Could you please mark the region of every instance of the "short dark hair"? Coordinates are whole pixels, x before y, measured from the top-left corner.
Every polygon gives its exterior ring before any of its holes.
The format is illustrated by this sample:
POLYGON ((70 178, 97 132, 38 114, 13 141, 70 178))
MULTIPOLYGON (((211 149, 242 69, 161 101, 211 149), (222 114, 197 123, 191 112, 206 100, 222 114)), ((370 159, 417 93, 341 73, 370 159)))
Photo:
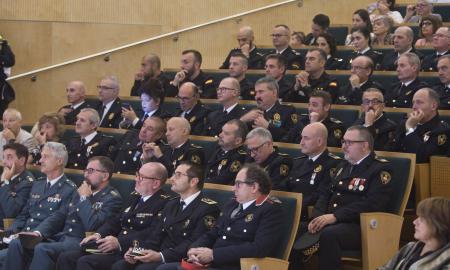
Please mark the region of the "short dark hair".
POLYGON ((327 105, 332 104, 332 98, 330 93, 322 90, 316 90, 311 93, 310 98, 313 97, 318 97, 323 99, 324 103, 324 105, 327 105))
POLYGON ((330 25, 330 20, 328 16, 323 14, 317 14, 313 19, 313 23, 319 26, 323 29, 328 29, 330 25))
POLYGON ((158 100, 160 104, 158 105, 161 106, 163 105, 165 95, 164 90, 162 84, 159 80, 154 78, 149 78, 151 79, 146 80, 140 88, 140 90, 141 94, 145 94, 147 95, 154 100, 158 100))
POLYGON ((365 9, 358 9, 352 14, 354 15, 358 15, 366 25, 366 26, 371 33, 373 30, 372 24, 370 18, 370 16, 367 10, 365 9))
POLYGON ((12 142, 14 143, 9 143, 3 146, 3 151, 10 149, 15 151, 16 155, 19 159, 21 158, 25 158, 25 164, 26 164, 28 159, 29 153, 27 147, 19 143, 16 143, 12 142))
POLYGON ((98 161, 102 170, 105 170, 108 174, 108 179, 111 179, 112 175, 114 171, 114 163, 109 157, 103 156, 95 156, 91 158, 90 158, 88 162, 98 161))
POLYGON ((362 34, 365 38, 369 40, 369 47, 371 43, 371 31, 366 27, 355 27, 351 29, 351 33, 358 32, 362 34))
POLYGON ((183 161, 178 165, 184 165, 188 166, 187 174, 189 178, 189 182, 192 178, 198 178, 199 182, 198 181, 197 187, 199 190, 203 189, 204 183, 204 171, 203 167, 192 162, 188 161, 183 161))
POLYGON ((275 25, 276 28, 280 27, 284 28, 289 31, 290 31, 290 29, 287 25, 283 24, 279 24, 275 25))
POLYGON ((194 57, 194 60, 200 64, 201 66, 202 62, 202 56, 200 52, 196 50, 192 49, 188 49, 190 50, 184 50, 182 53, 182 55, 189 54, 187 53, 192 53, 194 57))
POLYGON ((370 150, 373 151, 374 141, 373 135, 371 133, 367 127, 360 125, 355 125, 348 128, 347 131, 356 130, 358 131, 360 136, 361 140, 368 142, 370 150))
POLYGON ((267 172, 261 167, 255 163, 250 163, 244 165, 241 170, 246 169, 246 180, 249 181, 254 182, 259 184, 259 192, 262 194, 266 195, 270 193, 272 185, 271 180, 267 172))
POLYGON ((233 52, 230 57, 230 58, 233 57, 237 57, 243 59, 246 66, 247 65, 248 67, 248 58, 247 56, 240 52, 233 52))
POLYGON ((270 59, 273 59, 277 60, 279 66, 281 66, 285 68, 286 70, 287 66, 287 62, 285 57, 280 54, 270 54, 265 57, 265 62, 270 59))
POLYGON ((237 129, 235 133, 235 136, 241 138, 243 142, 245 141, 248 131, 248 126, 242 121, 238 119, 233 119, 229 121, 228 120, 227 124, 232 124, 237 126, 237 129))
POLYGON ((328 45, 330 49, 330 55, 334 57, 335 57, 337 51, 337 47, 335 39, 331 34, 327 33, 322 33, 317 36, 325 39, 328 44, 328 45))
POLYGON ((388 4, 391 4, 387 7, 391 10, 393 10, 395 6, 396 2, 395 4, 396 0, 386 0, 388 4))
POLYGON ((310 49, 309 48, 308 53, 311 52, 317 51, 324 62, 328 61, 327 60, 327 55, 325 51, 323 49, 319 48, 311 48, 313 49, 310 49))

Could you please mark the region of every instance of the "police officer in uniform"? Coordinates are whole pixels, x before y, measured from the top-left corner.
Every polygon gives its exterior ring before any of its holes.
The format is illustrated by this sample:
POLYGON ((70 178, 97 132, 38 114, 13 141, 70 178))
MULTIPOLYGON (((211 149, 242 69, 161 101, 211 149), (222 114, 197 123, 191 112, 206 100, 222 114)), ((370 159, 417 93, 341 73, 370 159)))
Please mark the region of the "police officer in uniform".
POLYGON ((107 157, 115 142, 114 138, 107 136, 96 131, 99 124, 99 115, 93 108, 86 108, 81 110, 77 117, 77 121, 75 127, 75 131, 78 135, 71 138, 66 144, 67 150, 69 154, 69 158, 67 166, 68 168, 81 169, 85 168, 90 157, 103 155, 107 157))
POLYGON ((295 102, 307 102, 312 92, 320 90, 330 93, 333 103, 337 100, 339 88, 339 84, 336 78, 327 74, 325 71, 325 65, 327 57, 326 53, 321 49, 315 48, 309 50, 306 56, 305 71, 301 71, 296 77, 296 81, 292 91, 286 99, 286 101, 295 102))
POLYGON ((294 107, 290 105, 283 105, 278 102, 278 92, 279 90, 277 82, 271 77, 265 77, 258 80, 255 85, 257 109, 252 110, 241 117, 240 120, 247 123, 249 127, 249 129, 257 127, 262 127, 268 129, 272 135, 274 141, 280 141, 283 136, 297 123, 297 115, 294 107))
MULTIPOLYGON (((109 185, 109 181, 112 174, 114 164, 108 157, 98 156, 90 159, 85 171, 85 179, 72 198, 71 202, 60 209, 38 226, 37 231, 42 230, 48 232, 42 237, 55 241, 48 243, 40 243, 35 246, 34 253, 29 269, 31 270, 46 269, 54 269, 56 260, 60 253, 69 250, 80 249, 80 242, 85 236, 86 232, 94 231, 108 219, 116 215, 119 211, 122 204, 122 200, 117 190, 109 185)), ((22 260, 28 260, 28 254, 24 252, 22 260)), ((11 269, 21 269, 13 264, 10 264, 11 269)))
POLYGON ((373 66, 377 66, 377 65, 381 60, 383 56, 381 52, 374 50, 370 47, 371 31, 366 27, 356 27, 352 28, 351 32, 353 47, 356 49, 350 55, 347 61, 346 69, 351 69, 353 60, 360 56, 365 56, 370 58, 373 62, 373 66))
POLYGON ((277 81, 279 89, 278 94, 279 99, 285 101, 288 94, 292 91, 293 83, 285 74, 286 70, 286 66, 287 62, 286 62, 285 58, 278 54, 270 54, 266 56, 265 67, 266 76, 274 79, 277 81))
MULTIPOLYGON (((224 125, 229 121, 235 119, 239 119, 246 112, 245 108, 239 105, 240 87, 238 82, 236 78, 227 77, 222 80, 217 90, 218 102, 224 107, 210 113, 207 117, 205 121, 205 127, 203 131, 203 135, 208 136, 216 136, 220 134, 224 125)), ((233 63, 233 57, 232 60, 233 63)))
POLYGON ((191 127, 191 135, 201 135, 204 130, 204 123, 207 116, 211 111, 201 103, 200 98, 199 89, 195 84, 190 82, 186 82, 181 85, 178 93, 177 98, 179 101, 180 108, 176 112, 175 116, 182 117, 186 119, 190 123, 191 127))
POLYGON ((329 115, 331 108, 331 97, 329 93, 324 91, 314 91, 309 98, 308 109, 309 114, 300 117, 300 121, 283 137, 282 141, 292 143, 300 143, 301 139, 301 134, 303 127, 311 123, 320 122, 325 125, 328 131, 328 140, 327 145, 331 147, 340 147, 340 143, 345 129, 343 124, 340 120, 333 118, 329 115))
POLYGON ((199 91, 200 97, 205 98, 216 98, 215 93, 216 84, 213 78, 205 73, 201 70, 202 57, 199 51, 193 50, 186 50, 182 52, 180 67, 181 71, 178 72, 170 83, 170 86, 166 89, 166 96, 173 97, 177 95, 179 87, 186 82, 192 82, 198 87, 199 91))
POLYGON ((450 55, 446 55, 439 58, 439 60, 437 64, 439 79, 440 79, 440 83, 434 86, 433 89, 439 94, 440 98, 440 103, 439 108, 442 109, 446 109, 446 110, 450 109, 450 55))
POLYGON ((130 92, 130 96, 141 96, 141 89, 142 85, 150 79, 155 79, 159 81, 165 90, 169 86, 170 80, 165 73, 161 71, 161 61, 158 55, 151 53, 142 57, 141 63, 141 67, 139 71, 135 75, 135 80, 130 92))
MULTIPOLYGON (((270 179, 266 172, 254 164, 247 164, 239 172, 234 183, 236 198, 231 199, 224 207, 215 227, 193 243, 187 253, 187 255, 192 264, 209 265, 215 269, 240 270, 240 258, 263 257, 272 257, 276 254, 282 230, 283 216, 284 214, 281 208, 281 203, 277 198, 269 197, 270 187, 270 179), (252 193, 247 186, 258 188, 256 192, 252 193)), ((162 265, 158 270, 177 270, 180 262, 162 265)))
POLYGON ((250 131, 247 135, 245 143, 250 155, 247 158, 246 163, 252 163, 254 162, 264 169, 269 175, 272 181, 273 189, 280 190, 283 186, 283 182, 288 175, 292 167, 292 159, 288 154, 280 153, 273 145, 273 140, 270 132, 266 129, 259 127, 250 131))
MULTIPOLYGON (((59 209, 64 207, 70 202, 77 187, 74 183, 65 176, 64 170, 68 157, 67 150, 63 144, 55 142, 47 142, 42 149, 40 162, 41 166, 41 170, 46 176, 38 179, 38 181, 34 182, 30 192, 30 196, 27 203, 11 225, 6 231, 6 235, 16 234, 20 232, 26 232, 37 237, 47 235, 50 231, 51 227, 41 227, 41 225, 59 209)), ((19 239, 12 236, 8 248, 0 251, 0 260, 7 269, 23 269, 25 266, 25 261, 19 259, 21 254, 29 251, 24 249, 19 239)))
POLYGON ((280 24, 273 27, 272 34, 271 34, 273 46, 276 48, 270 51, 265 55, 278 54, 285 58, 286 65, 286 69, 290 70, 294 70, 303 69, 304 65, 304 58, 301 53, 294 50, 289 46, 290 38, 290 30, 288 26, 280 24))
POLYGON ((156 227, 162 214, 161 211, 171 197, 161 188, 165 183, 167 178, 167 171, 161 163, 148 162, 142 166, 136 176, 135 191, 132 192, 127 202, 124 204, 120 214, 105 222, 101 227, 97 229, 95 234, 88 236, 81 241, 82 245, 92 241, 96 241, 98 249, 103 253, 112 253, 110 254, 92 254, 79 250, 67 251, 58 256, 57 269, 68 269, 66 270, 80 269, 76 262, 82 257, 82 264, 88 264, 97 268, 109 268, 116 261, 122 259, 128 247, 133 245, 133 242, 137 243, 141 242, 140 232, 147 230, 151 231, 156 227))
POLYGON ((414 94, 413 101, 412 111, 409 115, 408 119, 400 124, 397 128, 395 136, 388 148, 389 151, 398 151, 412 153, 416 153, 416 163, 428 163, 431 155, 445 155, 449 147, 448 136, 450 135, 449 124, 441 120, 437 111, 439 102, 439 96, 435 91, 429 88, 422 88, 414 94))
POLYGON ((228 70, 229 76, 234 78, 238 80, 240 88, 240 93, 241 99, 246 100, 254 100, 254 95, 255 95, 253 82, 252 82, 246 78, 246 73, 248 69, 248 60, 246 56, 241 53, 236 53, 230 56, 230 62, 228 70))
POLYGON ((66 92, 67 100, 69 104, 62 107, 57 112, 64 117, 66 125, 75 125, 76 117, 81 110, 81 109, 86 108, 93 107, 90 103, 85 100, 85 93, 86 89, 84 83, 81 81, 72 81, 67 84, 66 88, 66 92))
MULTIPOLYGON (((27 148, 23 145, 18 143, 10 143, 3 146, 3 171, 1 176, 0 197, 0 220, 2 223, 4 218, 14 218, 19 214, 23 207, 27 202, 31 188, 35 179, 32 173, 26 170, 26 166, 29 153, 27 148)), ((6 227, 3 224, 2 228, 6 227)))
POLYGON ((145 120, 143 125, 139 131, 134 129, 127 132, 123 136, 111 151, 110 156, 114 161, 114 170, 116 173, 133 174, 137 171, 141 165, 141 156, 143 151, 142 148, 144 143, 149 143, 154 142, 161 147, 164 143, 162 139, 165 132, 165 123, 160 117, 150 117, 145 120))
POLYGON ((208 161, 206 168, 206 173, 205 182, 220 184, 232 184, 232 181, 246 160, 247 154, 243 145, 248 131, 246 124, 239 120, 234 119, 229 121, 222 127, 222 131, 219 135, 218 145, 212 156, 208 161))
POLYGON ((412 104, 412 98, 415 92, 420 89, 428 86, 425 82, 421 81, 418 77, 419 72, 420 68, 420 60, 415 54, 411 53, 406 53, 399 57, 397 64, 397 75, 399 82, 393 85, 390 90, 386 92, 385 100, 388 107, 410 108, 412 104))
POLYGON ((302 131, 302 138, 300 143, 302 155, 298 158, 294 158, 293 166, 285 182, 285 191, 303 193, 302 208, 302 220, 307 220, 308 212, 307 207, 315 204, 319 196, 328 186, 330 182, 330 177, 335 172, 337 164, 342 159, 328 152, 327 147, 327 140, 328 134, 326 127, 321 123, 318 122, 307 125, 302 131))
POLYGON ((260 52, 254 44, 254 34, 253 29, 249 26, 244 26, 239 29, 239 31, 237 36, 237 40, 240 47, 231 50, 223 63, 220 67, 220 69, 228 69, 230 66, 231 59, 233 55, 238 54, 243 54, 248 60, 248 68, 253 69, 260 69, 264 60, 264 54, 260 52))
POLYGON ((173 173, 174 169, 178 166, 181 161, 190 161, 195 164, 202 166, 205 164, 204 152, 202 147, 192 144, 189 139, 190 131, 190 127, 189 123, 186 119, 179 117, 172 117, 167 123, 167 129, 166 136, 168 144, 160 147, 155 143, 145 143, 143 146, 143 154, 140 158, 145 162, 150 161, 161 162, 167 169, 169 173, 173 173))
POLYGON ((395 134, 395 130, 398 124, 392 120, 387 117, 385 113, 383 113, 384 107, 385 107, 383 93, 379 89, 373 88, 369 88, 363 93, 361 106, 363 113, 360 118, 355 121, 354 125, 362 125, 368 128, 372 135, 374 139, 374 149, 379 151, 385 150, 387 144, 393 139, 395 134))
POLYGON ((97 88, 99 92, 99 101, 91 107, 96 109, 98 113, 100 118, 100 122, 99 127, 108 128, 119 128, 119 125, 122 120, 122 103, 119 97, 118 98, 120 89, 118 79, 114 76, 105 76, 101 81, 97 88))
POLYGON ((374 65, 372 60, 366 56, 359 56, 352 60, 350 72, 351 74, 348 80, 348 84, 344 85, 340 90, 339 96, 336 104, 356 105, 360 105, 362 101, 362 96, 365 91, 370 88, 375 88, 379 89, 384 93, 384 88, 377 81, 373 81, 371 77, 374 69, 374 65))
MULTIPOLYGON (((141 234, 142 240, 139 245, 142 254, 135 257, 129 255, 134 252, 131 246, 126 253, 123 260, 116 262, 111 269, 117 270, 122 269, 135 269, 137 265, 141 269, 155 269, 161 264, 173 262, 179 262, 184 258, 188 248, 193 242, 213 227, 219 214, 219 209, 216 202, 204 196, 202 191, 203 185, 203 171, 201 167, 195 164, 188 162, 183 162, 176 169, 171 179, 171 190, 180 196, 169 201, 162 211, 160 222, 156 228, 152 230, 147 230, 141 234)), ((128 247, 121 247, 125 249, 128 247)))
POLYGON ((450 55, 450 42, 448 41, 450 37, 450 30, 448 26, 438 28, 434 35, 432 43, 433 47, 435 50, 433 53, 424 57, 421 64, 422 71, 437 71, 437 63, 441 56, 450 55))
POLYGON ((343 141, 343 150, 345 154, 346 161, 339 164, 331 180, 331 185, 327 192, 320 196, 314 208, 312 220, 307 224, 302 224, 298 241, 302 241, 303 234, 316 234, 319 238, 318 246, 319 260, 319 269, 323 270, 340 269, 342 250, 346 249, 357 250, 361 249, 361 231, 359 221, 361 213, 366 212, 387 211, 386 207, 392 194, 392 186, 391 182, 393 169, 387 160, 377 158, 373 151, 373 139, 367 128, 360 126, 352 126, 346 131, 343 141))

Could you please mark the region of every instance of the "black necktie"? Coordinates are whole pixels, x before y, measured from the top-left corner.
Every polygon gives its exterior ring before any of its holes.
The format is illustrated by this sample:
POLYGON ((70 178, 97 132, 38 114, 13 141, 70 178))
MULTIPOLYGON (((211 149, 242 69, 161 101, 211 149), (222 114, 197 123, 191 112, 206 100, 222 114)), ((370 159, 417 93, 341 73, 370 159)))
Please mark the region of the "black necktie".
POLYGON ((356 165, 351 165, 349 172, 349 174, 350 176, 353 170, 356 165))
POLYGON ((100 114, 99 115, 101 120, 103 117, 103 115, 106 109, 106 107, 107 106, 103 105, 100 111, 100 114))
POLYGON ((81 140, 81 148, 83 148, 86 144, 86 140, 87 139, 83 138, 81 140))
POLYGON ((45 192, 43 193, 47 193, 51 186, 51 182, 50 184, 49 180, 46 184, 45 188, 45 192))
POLYGON ((184 207, 186 204, 182 199, 179 204, 179 208, 178 213, 181 213, 183 211, 184 207))
POLYGON ((238 207, 233 210, 231 214, 231 218, 234 218, 243 211, 243 205, 241 204, 239 204, 238 207))
POLYGON ((141 197, 135 207, 135 209, 138 209, 143 203, 144 205, 144 201, 143 197, 141 197))
POLYGON ((150 116, 146 113, 145 113, 143 118, 142 121, 142 122, 146 122, 144 121, 150 116))

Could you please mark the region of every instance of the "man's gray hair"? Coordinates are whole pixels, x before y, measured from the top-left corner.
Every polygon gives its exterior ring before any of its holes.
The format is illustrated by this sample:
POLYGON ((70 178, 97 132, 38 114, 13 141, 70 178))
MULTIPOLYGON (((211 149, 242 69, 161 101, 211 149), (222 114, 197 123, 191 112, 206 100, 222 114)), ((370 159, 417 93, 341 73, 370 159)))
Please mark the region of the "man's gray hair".
POLYGON ((255 86, 261 84, 266 84, 270 91, 276 91, 278 97, 279 91, 279 86, 276 80, 275 79, 268 76, 260 78, 256 81, 255 86))
POLYGON ((272 135, 269 130, 266 129, 261 127, 257 127, 249 132, 246 137, 246 140, 251 139, 249 138, 257 137, 263 140, 264 144, 266 142, 273 142, 273 138, 272 135))
POLYGON ((90 113, 89 120, 91 124, 95 124, 95 125, 97 128, 100 124, 100 118, 99 114, 95 109, 91 108, 84 108, 79 111, 81 112, 86 112, 90 113))
POLYGON ((66 148, 64 144, 56 142, 46 142, 44 145, 44 147, 50 150, 53 154, 56 159, 61 159, 63 162, 63 166, 64 168, 67 164, 68 160, 68 153, 66 148))

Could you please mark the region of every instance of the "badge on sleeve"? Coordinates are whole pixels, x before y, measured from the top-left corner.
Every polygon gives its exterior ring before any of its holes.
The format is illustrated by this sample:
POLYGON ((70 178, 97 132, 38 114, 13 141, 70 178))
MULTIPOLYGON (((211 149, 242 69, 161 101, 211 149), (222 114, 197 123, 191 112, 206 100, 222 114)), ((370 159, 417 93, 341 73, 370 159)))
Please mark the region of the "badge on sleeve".
POLYGON ((253 219, 253 214, 248 214, 245 218, 245 222, 247 222, 247 223, 252 221, 253 219))
POLYGON ((438 145, 440 146, 445 144, 447 139, 447 136, 444 134, 440 134, 442 135, 438 135, 438 145))
POLYGON ((235 160, 231 165, 230 167, 230 171, 234 173, 234 172, 238 172, 241 167, 241 165, 239 161, 235 160))
POLYGON ((204 223, 207 228, 210 229, 214 226, 215 222, 215 218, 212 216, 208 215, 204 217, 204 223))
POLYGON ((197 155, 192 155, 191 160, 192 162, 196 164, 200 164, 200 157, 197 155))
POLYGON ((287 176, 289 172, 289 167, 285 164, 281 164, 280 167, 280 175, 283 176, 287 176))
POLYGON ((380 177, 382 184, 388 184, 390 182, 391 178, 391 176, 389 172, 385 171, 381 171, 380 176, 380 177))
POLYGON ((334 132, 334 137, 338 139, 340 139, 342 136, 342 131, 339 129, 335 129, 334 132))

